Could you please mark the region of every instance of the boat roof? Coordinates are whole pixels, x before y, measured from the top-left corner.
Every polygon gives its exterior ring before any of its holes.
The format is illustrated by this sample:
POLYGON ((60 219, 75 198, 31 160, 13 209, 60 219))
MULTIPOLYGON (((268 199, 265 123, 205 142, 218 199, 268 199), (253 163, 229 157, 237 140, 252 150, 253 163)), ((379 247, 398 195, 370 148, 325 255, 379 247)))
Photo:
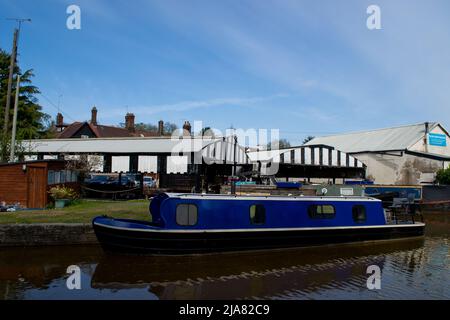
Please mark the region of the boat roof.
POLYGON ((270 195, 266 196, 258 195, 253 195, 249 194, 245 195, 217 194, 203 194, 181 193, 165 193, 169 198, 188 199, 198 199, 221 200, 254 200, 259 201, 264 200, 287 201, 303 200, 320 201, 366 201, 381 202, 381 200, 372 197, 364 196, 302 196, 304 195, 296 196, 288 196, 270 195))

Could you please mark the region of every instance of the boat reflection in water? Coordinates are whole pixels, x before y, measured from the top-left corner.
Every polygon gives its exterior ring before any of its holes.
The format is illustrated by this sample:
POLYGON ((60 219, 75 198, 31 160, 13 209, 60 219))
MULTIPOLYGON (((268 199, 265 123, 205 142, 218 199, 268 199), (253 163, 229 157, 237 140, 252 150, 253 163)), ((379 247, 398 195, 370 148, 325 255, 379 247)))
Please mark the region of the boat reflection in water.
POLYGON ((342 298, 377 298, 377 291, 368 290, 366 284, 369 274, 366 273, 368 265, 377 265, 383 271, 387 264, 395 270, 395 265, 414 270, 423 262, 422 249, 424 242, 423 238, 415 238, 405 241, 394 241, 333 246, 275 250, 268 251, 203 255, 177 256, 126 256, 104 255, 99 262, 91 279, 91 287, 97 289, 110 289, 114 290, 134 288, 148 288, 149 292, 161 299, 241 299, 264 298, 296 299, 327 298, 327 294, 332 294, 330 298, 339 299, 339 295, 333 290, 342 292, 342 298), (395 264, 389 262, 391 254, 395 255, 395 264))

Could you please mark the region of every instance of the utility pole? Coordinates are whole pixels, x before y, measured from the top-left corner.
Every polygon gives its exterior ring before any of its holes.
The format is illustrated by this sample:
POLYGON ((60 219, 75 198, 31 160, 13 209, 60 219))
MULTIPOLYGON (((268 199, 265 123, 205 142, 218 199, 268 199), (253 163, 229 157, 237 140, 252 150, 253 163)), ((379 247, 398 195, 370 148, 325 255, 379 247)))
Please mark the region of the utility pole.
POLYGON ((16 91, 15 96, 15 102, 14 109, 13 122, 12 133, 10 151, 10 157, 9 162, 14 162, 15 158, 15 141, 17 124, 17 120, 18 106, 19 101, 20 81, 20 74, 18 74, 17 79, 16 91))
POLYGON ((10 61, 9 74, 7 88, 6 106, 5 109, 4 121, 3 134, 6 139, 6 137, 8 132, 9 116, 10 105, 12 86, 12 82, 14 71, 17 52, 17 44, 19 32, 19 29, 16 28, 14 31, 13 45, 12 50, 10 61))
MULTIPOLYGON (((31 19, 12 18, 6 20, 14 20, 18 23, 18 27, 14 31, 13 44, 10 62, 9 73, 7 88, 7 92, 5 112, 4 118, 3 137, 2 141, 5 145, 2 146, 2 158, 6 157, 6 151, 5 153, 8 131, 9 119, 9 115, 11 99, 12 84, 14 71, 16 63, 17 53, 18 40, 21 26, 22 22, 31 22, 31 19)), ((1 160, 6 160, 5 158, 1 160)))

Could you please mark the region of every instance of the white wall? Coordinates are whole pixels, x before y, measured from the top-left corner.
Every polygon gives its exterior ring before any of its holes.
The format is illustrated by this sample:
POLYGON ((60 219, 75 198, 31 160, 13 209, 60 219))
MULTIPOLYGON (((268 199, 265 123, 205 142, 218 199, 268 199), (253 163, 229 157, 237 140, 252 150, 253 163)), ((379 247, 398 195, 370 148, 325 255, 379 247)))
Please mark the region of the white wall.
POLYGON ((188 157, 186 156, 168 156, 167 159, 167 173, 186 173, 187 171, 188 161, 188 157))
POLYGON ((367 165, 366 176, 371 176, 375 178, 375 183, 380 184, 407 185, 416 185, 430 180, 430 175, 434 175, 436 171, 448 165, 448 162, 429 159, 412 155, 408 155, 398 156, 382 154, 373 154, 367 153, 365 154, 359 154, 354 156, 367 165))
POLYGON ((138 161, 138 171, 143 172, 157 172, 157 157, 155 156, 139 156, 138 161))
POLYGON ((423 138, 419 141, 409 148, 409 150, 421 152, 426 152, 440 155, 449 156, 450 158, 450 138, 440 126, 437 126, 432 130, 429 132, 434 133, 442 134, 446 135, 446 147, 439 146, 425 145, 424 142, 423 138))
POLYGON ((111 169, 112 172, 119 172, 123 171, 124 172, 128 172, 129 170, 129 160, 130 162, 129 156, 112 156, 112 160, 111 169))
POLYGON ((33 161, 37 160, 37 155, 25 155, 24 158, 25 161, 33 161))
POLYGON ((43 158, 45 160, 53 160, 58 159, 58 156, 56 155, 44 155, 43 158))

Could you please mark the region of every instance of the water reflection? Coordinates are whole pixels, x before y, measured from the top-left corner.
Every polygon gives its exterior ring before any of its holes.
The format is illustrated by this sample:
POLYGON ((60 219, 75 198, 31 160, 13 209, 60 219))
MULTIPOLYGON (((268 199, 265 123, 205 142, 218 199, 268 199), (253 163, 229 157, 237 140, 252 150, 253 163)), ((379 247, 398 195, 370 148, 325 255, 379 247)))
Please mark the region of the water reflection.
POLYGON ((92 278, 91 287, 96 288, 125 288, 144 283, 149 284, 149 290, 162 299, 218 299, 266 297, 285 293, 296 288, 319 288, 326 285, 340 287, 344 283, 351 283, 361 288, 366 288, 366 269, 368 265, 376 264, 383 270, 386 253, 397 252, 410 253, 423 245, 423 238, 411 241, 386 244, 330 247, 324 248, 309 248, 263 252, 185 257, 142 257, 104 256, 99 262, 92 278), (111 268, 112 265, 119 265, 124 267, 119 269, 111 268))
POLYGON ((404 241, 387 242, 240 253, 187 256, 125 256, 107 255, 98 247, 75 247, 13 248, 0 250, 0 298, 5 299, 237 299, 348 299, 413 298, 450 299, 450 265, 449 244, 450 220, 439 217, 435 219, 430 218, 426 237, 404 241), (74 263, 82 269, 82 290, 68 290, 65 285, 67 277, 66 268, 74 263), (366 288, 367 277, 366 268, 374 263, 382 269, 382 289, 371 291, 366 288))

